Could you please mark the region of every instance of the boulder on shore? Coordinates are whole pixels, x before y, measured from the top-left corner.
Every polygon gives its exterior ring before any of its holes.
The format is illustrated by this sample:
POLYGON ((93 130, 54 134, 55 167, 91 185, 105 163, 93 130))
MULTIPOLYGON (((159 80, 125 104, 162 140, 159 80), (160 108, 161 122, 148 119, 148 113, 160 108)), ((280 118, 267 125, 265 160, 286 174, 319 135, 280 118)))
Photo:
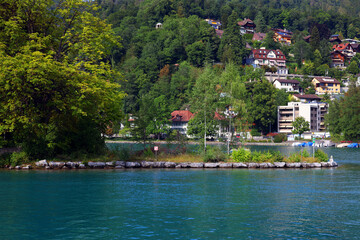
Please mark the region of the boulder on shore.
POLYGON ((148 168, 153 167, 153 164, 155 163, 147 161, 142 161, 141 163, 141 167, 144 168, 148 168))
POLYGON ((191 168, 203 168, 204 167, 204 163, 199 162, 197 163, 191 163, 189 164, 191 168))
POLYGON ((48 164, 47 160, 43 159, 45 160, 42 160, 35 162, 35 165, 38 167, 43 167, 48 166, 48 164))
POLYGON ((284 168, 286 164, 285 162, 274 162, 274 167, 279 168, 284 168))
POLYGON ((164 167, 167 168, 175 168, 176 167, 176 163, 174 162, 165 162, 164 167))
POLYGON ((120 166, 125 167, 125 161, 116 161, 115 164, 115 166, 120 166))
POLYGON ((104 162, 88 162, 88 166, 91 168, 104 168, 106 165, 106 163, 104 162))
POLYGON ((220 163, 219 166, 219 168, 232 168, 233 167, 233 163, 220 163))
POLYGON ((215 168, 219 167, 219 163, 204 163, 204 168, 215 168))
POLYGON ((249 163, 248 166, 250 168, 258 168, 261 166, 257 163, 249 163))
POLYGON ((151 167, 156 168, 164 168, 165 166, 165 162, 153 162, 153 166, 151 167))
POLYGON ((62 168, 66 165, 65 164, 64 162, 56 162, 50 161, 49 164, 50 168, 54 169, 55 168, 62 168))
POLYGON ((244 163, 241 162, 237 163, 233 163, 233 168, 247 168, 248 166, 244 163))
POLYGON ((126 168, 137 168, 141 167, 141 164, 138 162, 126 162, 125 165, 126 168))

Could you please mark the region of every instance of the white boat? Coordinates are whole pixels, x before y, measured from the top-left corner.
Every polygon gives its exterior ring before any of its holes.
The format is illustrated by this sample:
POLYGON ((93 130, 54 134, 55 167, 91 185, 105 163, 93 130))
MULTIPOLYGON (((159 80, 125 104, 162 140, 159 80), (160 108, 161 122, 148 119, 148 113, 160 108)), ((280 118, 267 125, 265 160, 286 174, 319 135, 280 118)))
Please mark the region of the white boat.
POLYGON ((351 144, 349 143, 342 143, 340 144, 339 144, 335 147, 340 148, 344 148, 348 146, 349 145, 351 144))

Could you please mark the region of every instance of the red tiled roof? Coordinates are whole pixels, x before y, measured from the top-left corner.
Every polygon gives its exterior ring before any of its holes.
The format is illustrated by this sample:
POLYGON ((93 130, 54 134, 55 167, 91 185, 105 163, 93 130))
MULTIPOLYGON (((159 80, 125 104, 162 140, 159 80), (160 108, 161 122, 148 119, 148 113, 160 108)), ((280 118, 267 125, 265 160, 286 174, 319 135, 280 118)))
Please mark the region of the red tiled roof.
POLYGON ((275 81, 277 81, 281 83, 290 83, 299 84, 299 81, 298 80, 290 79, 275 79, 275 81))
POLYGON ((255 41, 261 41, 266 37, 266 33, 254 33, 252 40, 255 41))
POLYGON ((171 113, 171 118, 172 116, 171 120, 173 121, 184 122, 188 122, 194 115, 194 114, 187 110, 176 110, 171 113))
POLYGON ((348 47, 349 43, 344 43, 346 44, 340 43, 342 44, 333 45, 333 47, 332 48, 336 51, 342 51, 346 49, 348 47))
POLYGON ((335 79, 331 78, 321 77, 315 77, 315 79, 319 81, 321 83, 335 83, 340 84, 340 82, 335 79))
POLYGON ((244 19, 243 21, 239 21, 237 24, 241 26, 243 26, 249 23, 250 24, 254 24, 254 22, 252 20, 248 19, 244 19))
POLYGON ((269 59, 282 60, 286 60, 286 58, 284 54, 283 54, 281 50, 276 50, 258 49, 253 49, 252 52, 254 56, 255 59, 269 59), (271 51, 275 53, 276 57, 277 58, 269 58, 267 57, 268 55, 271 51))
POLYGON ((215 114, 214 119, 217 120, 224 120, 225 118, 225 117, 217 112, 215 112, 215 114))
POLYGON ((292 96, 294 96, 300 99, 318 99, 320 100, 321 98, 315 94, 295 94, 292 96))

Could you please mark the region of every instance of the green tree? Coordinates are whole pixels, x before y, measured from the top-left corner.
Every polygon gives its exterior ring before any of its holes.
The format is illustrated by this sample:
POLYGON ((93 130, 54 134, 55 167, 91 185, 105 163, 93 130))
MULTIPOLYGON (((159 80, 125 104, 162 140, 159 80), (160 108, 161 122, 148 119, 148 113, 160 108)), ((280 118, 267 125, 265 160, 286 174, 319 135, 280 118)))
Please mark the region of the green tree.
POLYGON ((320 48, 320 34, 318 28, 315 26, 314 26, 311 31, 311 35, 310 42, 311 49, 314 53, 315 50, 320 48))
POLYGON ((229 15, 228 21, 228 25, 226 29, 224 31, 219 48, 219 57, 222 61, 223 62, 233 62, 240 65, 245 57, 246 56, 245 45, 245 44, 241 34, 240 36, 240 29, 238 25, 237 24, 237 14, 234 10, 230 16, 229 15))
POLYGON ((347 67, 347 71, 350 73, 355 75, 359 73, 360 72, 359 65, 356 61, 351 61, 350 65, 347 67))
POLYGON ((216 123, 214 117, 215 117, 216 105, 219 98, 219 94, 216 90, 217 78, 214 72, 210 66, 206 66, 203 72, 197 79, 195 85, 193 89, 191 103, 191 109, 195 114, 194 120, 189 122, 188 131, 189 135, 194 135, 200 137, 204 137, 204 146, 206 152, 206 137, 213 133, 212 129, 216 129, 216 123))
POLYGON ((264 32, 266 29, 266 22, 264 17, 261 11, 259 11, 254 20, 254 22, 256 25, 256 31, 259 32, 264 32))
POLYGON ((12 134, 17 141, 31 158, 39 158, 61 153, 68 153, 79 150, 95 153, 104 146, 104 139, 100 136, 105 133, 106 126, 118 121, 121 116, 121 103, 124 96, 116 82, 121 79, 120 75, 113 71, 109 62, 112 47, 120 46, 110 26, 92 14, 97 8, 95 4, 79 0, 69 1, 62 1, 57 4, 51 1, 43 0, 36 1, 35 5, 30 1, 11 2, 12 10, 5 15, 2 11, 0 29, 12 24, 12 33, 8 32, 0 36, 0 87, 0 122, 0 135, 12 134), (21 40, 14 46, 10 35, 21 36, 21 40))
POLYGON ((263 80, 252 83, 249 89, 248 96, 248 100, 249 100, 247 104, 250 117, 255 124, 255 128, 265 134, 269 132, 271 125, 275 123, 276 113, 277 108, 276 103, 276 90, 274 86, 267 80, 263 79, 263 80))
POLYGON ((262 47, 266 47, 264 48, 269 49, 276 50, 281 48, 281 44, 275 41, 274 38, 274 34, 276 34, 272 31, 269 31, 266 35, 264 41, 262 45, 262 47))
POLYGON ((297 117, 293 123, 292 124, 293 128, 292 133, 295 134, 299 134, 300 136, 305 132, 310 130, 309 126, 309 122, 306 121, 304 117, 297 117))
POLYGON ((203 42, 199 41, 185 47, 187 48, 186 49, 186 50, 188 57, 190 63, 195 66, 198 67, 202 66, 205 60, 205 45, 203 42))

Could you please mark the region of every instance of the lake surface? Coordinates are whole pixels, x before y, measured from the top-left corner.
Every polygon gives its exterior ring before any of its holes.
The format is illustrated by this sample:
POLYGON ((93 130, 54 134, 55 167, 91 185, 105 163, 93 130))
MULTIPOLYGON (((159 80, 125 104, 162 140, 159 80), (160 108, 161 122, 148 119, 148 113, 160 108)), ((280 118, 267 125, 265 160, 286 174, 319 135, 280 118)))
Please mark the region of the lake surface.
MULTIPOLYGON (((323 149, 333 156, 340 166, 334 169, 202 169, 97 170, 35 171, 0 171, 0 239, 360 239, 360 149, 323 149)), ((281 152, 288 153, 294 151, 293 147, 277 147, 281 152)), ((252 149, 274 149, 274 147, 252 147, 252 149)))

